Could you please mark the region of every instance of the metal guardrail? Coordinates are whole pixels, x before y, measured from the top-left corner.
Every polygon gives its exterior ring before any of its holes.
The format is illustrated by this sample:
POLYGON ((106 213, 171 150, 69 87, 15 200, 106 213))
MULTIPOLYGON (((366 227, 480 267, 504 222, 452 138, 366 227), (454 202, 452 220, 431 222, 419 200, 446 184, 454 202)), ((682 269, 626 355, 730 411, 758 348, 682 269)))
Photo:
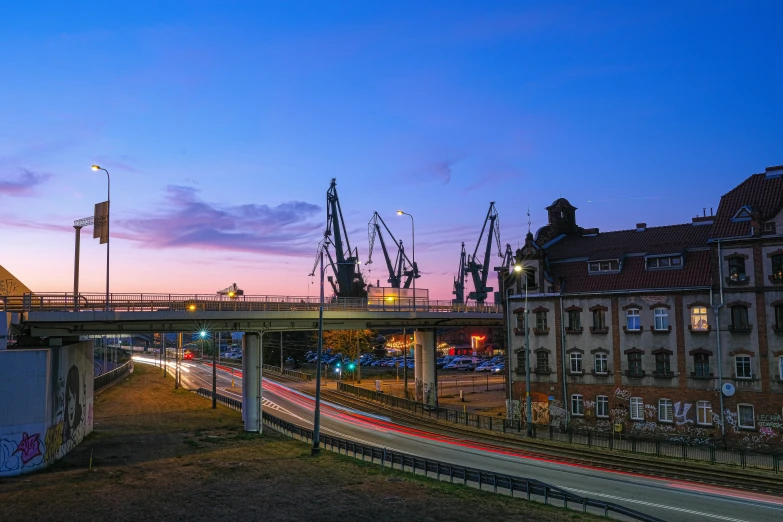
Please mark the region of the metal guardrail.
MULTIPOLYGON (((114 293, 109 296, 109 310, 114 312, 143 311, 187 311, 191 312, 212 311, 318 311, 320 304, 318 298, 308 297, 274 296, 251 296, 245 295, 230 299, 226 296, 210 294, 203 295, 193 294, 136 294, 114 293)), ((8 296, 5 301, 6 309, 10 311, 74 311, 74 293, 63 292, 26 294, 22 296, 8 296)), ((323 304, 325 311, 414 312, 412 304, 401 304, 397 301, 387 302, 370 302, 365 298, 333 298, 323 304)), ((416 312, 501 314, 502 309, 501 305, 454 304, 451 300, 432 301, 418 300, 415 305, 416 312)), ((97 293, 79 293, 78 307, 80 311, 104 311, 106 307, 106 295, 97 293)))
MULTIPOLYGON (((383 468, 388 464, 391 468, 413 473, 422 472, 427 478, 434 474, 439 481, 448 477, 451 483, 462 481, 462 485, 476 484, 480 490, 485 486, 491 486, 495 494, 504 489, 513 497, 516 493, 526 495, 527 500, 542 499, 545 504, 550 504, 552 500, 562 501, 565 508, 576 506, 586 513, 589 507, 603 511, 604 516, 616 514, 643 522, 664 522, 663 520, 620 505, 574 494, 565 489, 550 485, 541 481, 452 464, 354 441, 321 433, 320 438, 321 448, 364 460, 369 457, 371 463, 379 462, 383 468)), ((313 438, 313 431, 263 412, 262 417, 264 424, 282 433, 306 442, 311 442, 313 438)), ((241 410, 241 401, 217 393, 217 401, 227 406, 241 410)), ((200 388, 196 391, 201 397, 212 398, 211 390, 200 388)))
POLYGON ((303 381, 312 381, 312 375, 306 373, 293 370, 286 369, 282 369, 278 366, 262 364, 262 370, 265 372, 274 373, 282 375, 303 381))
POLYGON ((94 394, 104 390, 117 382, 133 371, 133 361, 130 360, 125 363, 110 371, 100 375, 94 378, 94 394))
MULTIPOLYGON (((751 468, 772 471, 777 474, 783 471, 783 453, 754 451, 747 448, 723 446, 713 439, 679 436, 674 439, 653 439, 623 434, 622 439, 610 433, 598 432, 594 430, 562 430, 558 427, 533 425, 533 438, 628 452, 650 456, 665 457, 709 463, 736 466, 742 469, 751 468)), ((466 426, 493 431, 523 433, 524 424, 520 421, 509 421, 505 419, 444 408, 434 408, 422 403, 343 383, 338 383, 338 391, 423 415, 466 426)))

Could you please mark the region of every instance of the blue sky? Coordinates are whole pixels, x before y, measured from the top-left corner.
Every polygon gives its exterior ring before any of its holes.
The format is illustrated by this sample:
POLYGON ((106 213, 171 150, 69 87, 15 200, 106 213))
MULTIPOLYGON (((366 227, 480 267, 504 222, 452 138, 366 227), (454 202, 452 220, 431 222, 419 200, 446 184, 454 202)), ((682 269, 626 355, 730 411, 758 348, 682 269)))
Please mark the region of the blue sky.
MULTIPOLYGON (((400 207, 416 216, 416 258, 424 275, 417 283, 435 298, 449 299, 462 240, 472 252, 490 201, 499 209, 503 244, 523 242, 529 206, 534 230, 546 223, 545 207, 562 195, 578 208, 579 224, 609 230, 686 222, 752 173, 783 163, 780 128, 783 111, 779 2, 648 3, 594 2, 407 2, 182 2, 27 2, 5 6, 0 26, 0 226, 4 246, 1 263, 36 291, 68 291, 72 285, 74 219, 92 215, 93 204, 106 198, 106 178, 88 169, 97 162, 112 174, 112 288, 117 291, 211 293, 234 282, 252 294, 315 295, 309 274, 325 221, 325 192, 335 176, 352 243, 366 258, 368 221, 377 209, 398 237, 409 243, 409 222, 393 214, 400 207)), ((82 291, 103 291, 104 249, 85 230, 82 243, 82 291)), ((372 264, 369 280, 385 279, 381 264, 372 264)))

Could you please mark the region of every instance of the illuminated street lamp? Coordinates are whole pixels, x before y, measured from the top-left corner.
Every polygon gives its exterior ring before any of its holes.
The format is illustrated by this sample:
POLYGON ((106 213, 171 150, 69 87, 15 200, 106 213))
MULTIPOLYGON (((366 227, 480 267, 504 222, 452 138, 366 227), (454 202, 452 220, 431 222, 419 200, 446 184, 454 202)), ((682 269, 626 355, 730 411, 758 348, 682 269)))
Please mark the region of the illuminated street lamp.
POLYGON ((415 258, 415 236, 414 219, 412 215, 402 210, 397 210, 397 215, 406 215, 411 218, 412 230, 412 261, 413 265, 412 269, 413 273, 413 310, 416 311, 416 282, 417 270, 415 258))
MULTIPOLYGON (((532 409, 530 377, 530 353, 529 349, 528 310, 528 281, 526 276, 525 279, 524 323, 523 323, 525 344, 524 348, 525 372, 526 380, 525 384, 526 394, 526 430, 528 436, 532 436, 532 409)), ((508 326, 508 340, 507 345, 508 357, 509 399, 509 410, 512 406, 513 402, 513 381, 511 345, 511 313, 509 303, 509 296, 508 289, 506 289, 506 306, 508 326)), ((515 264, 513 268, 514 275, 518 275, 525 270, 520 264, 515 264)))
POLYGON ((106 215, 107 221, 106 226, 107 238, 106 278, 106 312, 109 312, 109 283, 110 277, 109 272, 110 250, 110 209, 110 176, 108 171, 98 165, 92 165, 92 170, 94 171, 103 170, 107 175, 107 202, 106 215))

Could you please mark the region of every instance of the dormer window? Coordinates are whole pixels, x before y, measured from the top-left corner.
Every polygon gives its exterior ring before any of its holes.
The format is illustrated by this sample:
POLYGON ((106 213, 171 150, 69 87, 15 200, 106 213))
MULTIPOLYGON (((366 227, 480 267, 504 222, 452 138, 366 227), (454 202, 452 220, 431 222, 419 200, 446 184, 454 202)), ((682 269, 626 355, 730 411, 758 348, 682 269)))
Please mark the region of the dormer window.
POLYGON ((646 257, 646 268, 649 270, 662 269, 681 268, 683 263, 682 260, 682 255, 671 255, 667 256, 646 257))
POLYGON ((729 259, 729 280, 732 282, 745 282, 747 279, 745 268, 745 262, 744 258, 738 256, 729 259))
POLYGON ((750 221, 752 216, 751 209, 748 205, 744 205, 746 206, 741 207, 737 213, 736 213, 732 219, 733 222, 737 222, 750 221))
POLYGON ((588 272, 592 274, 595 273, 616 272, 619 271, 619 260, 606 260, 604 261, 592 261, 588 263, 588 272))

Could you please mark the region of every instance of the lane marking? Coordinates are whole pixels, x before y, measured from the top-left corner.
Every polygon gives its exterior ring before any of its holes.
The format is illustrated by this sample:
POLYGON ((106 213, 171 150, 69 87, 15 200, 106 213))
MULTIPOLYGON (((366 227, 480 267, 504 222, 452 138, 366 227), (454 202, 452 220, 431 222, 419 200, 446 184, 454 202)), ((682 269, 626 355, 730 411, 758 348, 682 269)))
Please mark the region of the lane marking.
POLYGON ((665 509, 688 514, 711 518, 728 522, 748 522, 750 521, 717 515, 660 504, 605 494, 589 491, 563 486, 556 486, 563 489, 587 496, 600 497, 626 502, 633 503, 656 508, 665 509))

